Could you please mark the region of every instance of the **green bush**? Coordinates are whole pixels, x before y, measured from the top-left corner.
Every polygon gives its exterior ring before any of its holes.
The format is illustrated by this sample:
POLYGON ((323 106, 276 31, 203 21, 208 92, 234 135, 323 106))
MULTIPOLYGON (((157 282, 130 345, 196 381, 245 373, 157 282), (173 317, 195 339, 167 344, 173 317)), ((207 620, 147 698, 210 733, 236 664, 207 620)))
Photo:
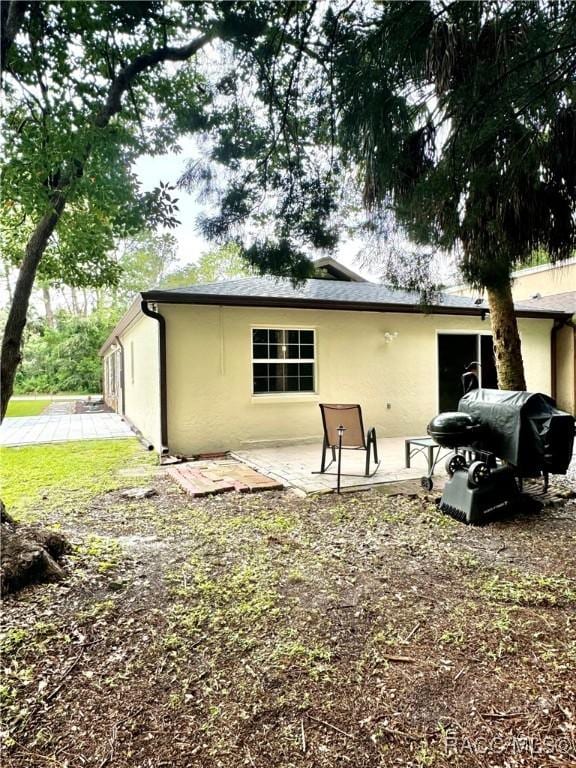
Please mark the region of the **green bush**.
POLYGON ((23 394, 38 392, 52 393, 61 392, 96 393, 101 391, 101 362, 98 351, 113 326, 114 318, 94 314, 88 317, 79 317, 62 313, 57 316, 55 328, 50 328, 42 323, 35 323, 29 332, 24 347, 22 364, 18 371, 15 384, 16 393, 23 394))

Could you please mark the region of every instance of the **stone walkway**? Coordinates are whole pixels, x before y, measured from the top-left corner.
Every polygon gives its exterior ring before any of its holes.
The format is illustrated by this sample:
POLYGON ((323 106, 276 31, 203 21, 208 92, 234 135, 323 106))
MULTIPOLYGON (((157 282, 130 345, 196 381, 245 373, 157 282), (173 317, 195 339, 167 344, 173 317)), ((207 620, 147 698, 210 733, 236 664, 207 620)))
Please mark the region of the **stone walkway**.
POLYGON ((99 414, 78 414, 44 415, 30 417, 6 418, 0 426, 0 446, 14 446, 82 440, 99 439, 113 439, 134 437, 134 434, 127 424, 116 413, 101 413, 99 414))
POLYGON ((52 401, 48 407, 43 411, 42 415, 48 415, 52 416, 57 415, 70 415, 75 413, 76 401, 52 401))

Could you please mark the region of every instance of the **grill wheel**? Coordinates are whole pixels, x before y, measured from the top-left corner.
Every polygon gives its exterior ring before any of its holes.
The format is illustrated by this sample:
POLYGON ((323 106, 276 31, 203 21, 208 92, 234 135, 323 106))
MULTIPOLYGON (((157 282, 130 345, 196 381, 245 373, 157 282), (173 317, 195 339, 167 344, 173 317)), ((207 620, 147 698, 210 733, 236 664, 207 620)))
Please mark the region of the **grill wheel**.
POLYGON ((483 461, 473 461, 468 470, 468 480, 471 487, 479 487, 483 482, 489 478, 490 474, 490 469, 487 463, 483 461))

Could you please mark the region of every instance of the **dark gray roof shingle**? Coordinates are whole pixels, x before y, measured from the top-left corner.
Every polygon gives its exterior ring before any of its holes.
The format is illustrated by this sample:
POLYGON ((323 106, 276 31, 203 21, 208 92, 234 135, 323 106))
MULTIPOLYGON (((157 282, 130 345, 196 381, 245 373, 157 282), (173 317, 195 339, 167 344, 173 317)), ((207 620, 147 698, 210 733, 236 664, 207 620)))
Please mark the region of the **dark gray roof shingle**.
POLYGON ((537 298, 526 299, 522 303, 528 307, 564 312, 572 314, 576 312, 576 291, 572 291, 559 294, 544 296, 540 296, 537 298))
MULTIPOLYGON (((381 284, 338 281, 333 280, 311 279, 295 286, 289 279, 263 276, 192 285, 188 287, 164 290, 156 289, 143 293, 143 298, 148 300, 170 302, 171 298, 194 302, 195 297, 205 300, 212 296, 244 299, 243 304, 254 298, 255 305, 264 299, 326 303, 349 304, 351 309, 356 305, 380 305, 415 308, 421 306, 419 293, 394 289, 381 284)), ((451 309, 475 310, 478 314, 488 309, 486 302, 477 305, 473 298, 447 294, 438 294, 431 307, 451 309)), ((536 305, 532 302, 518 302, 515 307, 520 311, 529 311, 537 315, 541 312, 563 312, 561 308, 536 305)))

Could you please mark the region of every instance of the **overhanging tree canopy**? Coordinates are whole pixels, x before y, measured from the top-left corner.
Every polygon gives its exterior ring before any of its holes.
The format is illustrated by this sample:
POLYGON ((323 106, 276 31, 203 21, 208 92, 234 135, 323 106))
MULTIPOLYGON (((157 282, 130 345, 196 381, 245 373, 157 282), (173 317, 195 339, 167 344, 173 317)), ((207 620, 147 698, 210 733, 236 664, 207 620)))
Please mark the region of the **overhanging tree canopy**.
POLYGON ((294 46, 303 32, 298 19, 306 10, 293 3, 232 3, 98 2, 19 2, 12 0, 1 3, 5 158, 3 167, 2 212, 7 229, 6 239, 14 246, 12 259, 20 269, 1 345, 2 417, 12 392, 31 290, 39 268, 44 277, 72 277, 75 284, 102 284, 116 280, 114 265, 106 256, 114 236, 122 236, 146 226, 175 224, 173 200, 166 186, 144 195, 130 167, 139 154, 155 154, 176 146, 180 134, 204 129, 204 111, 211 96, 197 65, 197 54, 218 39, 236 49, 240 67, 243 53, 272 39, 274 47, 294 46))
POLYGON ((386 3, 369 26, 350 36, 345 28, 339 36, 337 61, 340 71, 338 97, 342 117, 339 135, 345 154, 361 167, 365 205, 377 220, 390 208, 408 237, 415 243, 446 249, 461 248, 460 269, 469 285, 487 289, 492 318, 500 387, 523 390, 525 386, 510 287, 511 270, 526 262, 537 248, 544 248, 553 260, 568 256, 576 242, 576 109, 573 101, 576 64, 576 7, 570 3, 455 3, 439 5, 432 3, 386 3))
MULTIPOLYGON (((379 233, 393 217, 405 238, 421 246, 458 251, 463 275, 470 284, 488 289, 500 386, 507 389, 525 389, 519 338, 510 289, 510 272, 528 259, 536 248, 545 248, 553 260, 567 256, 576 244, 576 120, 574 74, 576 67, 576 4, 543 1, 530 3, 390 2, 329 7, 323 18, 312 22, 298 55, 279 63, 259 50, 252 51, 259 66, 251 76, 269 109, 265 116, 238 107, 234 113, 235 131, 216 134, 212 158, 230 168, 231 182, 222 197, 220 213, 205 222, 205 233, 216 238, 238 233, 239 223, 253 222, 255 210, 271 236, 250 246, 250 227, 244 255, 261 270, 298 275, 302 262, 297 245, 306 240, 316 247, 335 244, 335 210, 346 211, 357 199, 351 177, 361 189, 370 231, 379 233), (258 159, 250 159, 255 145, 258 159)), ((196 164, 183 177, 184 186, 199 180, 196 164)), ((232 95, 242 94, 241 77, 235 78, 232 95)))
POLYGON ((488 288, 499 358, 500 386, 522 388, 523 375, 509 285, 509 270, 540 244, 557 257, 574 245, 574 72, 576 7, 571 2, 542 3, 350 3, 316 7, 316 3, 190 3, 136 2, 3 3, 2 50, 6 98, 7 156, 2 214, 31 234, 14 252, 21 269, 2 345, 2 413, 11 392, 30 292, 39 267, 51 275, 71 264, 77 279, 114 280, 103 254, 112 234, 124 234, 145 223, 174 222, 172 194, 165 187, 143 196, 129 168, 136 155, 173 148, 182 132, 201 131, 209 138, 206 163, 193 163, 182 180, 187 187, 212 186, 220 201, 220 213, 203 220, 204 232, 219 241, 240 240, 247 261, 264 271, 304 278, 311 269, 303 248, 332 248, 337 241, 336 212, 347 212, 360 185, 375 231, 391 211, 410 240, 440 248, 461 247, 467 280, 488 288), (198 71, 197 54, 217 40, 218 60, 211 60, 208 74, 198 71), (226 167, 227 174, 214 173, 214 162, 226 167))

